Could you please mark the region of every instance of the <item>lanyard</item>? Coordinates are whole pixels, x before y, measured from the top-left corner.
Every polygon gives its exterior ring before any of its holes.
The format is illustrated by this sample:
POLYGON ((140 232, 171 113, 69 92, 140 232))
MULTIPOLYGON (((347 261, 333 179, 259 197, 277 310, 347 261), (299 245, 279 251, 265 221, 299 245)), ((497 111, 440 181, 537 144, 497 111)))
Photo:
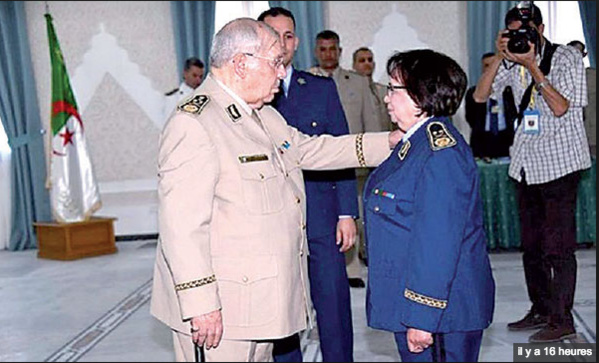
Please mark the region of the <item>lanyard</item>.
MULTIPOLYGON (((529 104, 528 105, 528 109, 533 109, 535 108, 537 92, 536 84, 533 88, 529 104)), ((520 70, 521 84, 523 89, 527 89, 527 83, 525 67, 524 66, 520 66, 520 70)))

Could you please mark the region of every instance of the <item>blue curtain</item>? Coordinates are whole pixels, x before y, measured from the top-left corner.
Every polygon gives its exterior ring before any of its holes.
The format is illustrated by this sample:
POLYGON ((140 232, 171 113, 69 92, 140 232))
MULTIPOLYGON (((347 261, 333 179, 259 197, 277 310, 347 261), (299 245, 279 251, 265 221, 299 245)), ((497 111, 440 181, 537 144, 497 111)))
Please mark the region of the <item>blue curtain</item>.
POLYGON ((317 34, 324 29, 323 12, 322 1, 269 1, 270 7, 282 7, 287 9, 293 13, 296 23, 296 34, 300 41, 298 49, 295 54, 293 63, 295 68, 302 70, 307 69, 316 64, 314 56, 315 39, 317 34))
POLYGON ((182 74, 185 60, 191 57, 198 57, 205 63, 207 72, 209 69, 209 56, 214 32, 215 22, 215 1, 171 1, 171 9, 179 74, 182 74))
POLYGON ((582 20, 583 27, 590 64, 592 68, 596 68, 596 1, 578 1, 580 11, 582 20))
MULTIPOLYGON (((9 250, 21 250, 38 247, 34 231, 33 222, 51 221, 49 195, 45 187, 46 167, 41 123, 27 33, 25 10, 23 1, 0 2, 0 115, 12 152, 12 166, 11 195, 12 223, 9 250)), ((43 18, 38 20, 43 23, 43 18)))
POLYGON ((505 28, 504 19, 507 12, 519 2, 517 1, 467 1, 467 19, 469 63, 469 71, 468 76, 470 85, 476 85, 481 73, 481 59, 483 54, 489 52, 495 52, 495 42, 498 31, 505 28))

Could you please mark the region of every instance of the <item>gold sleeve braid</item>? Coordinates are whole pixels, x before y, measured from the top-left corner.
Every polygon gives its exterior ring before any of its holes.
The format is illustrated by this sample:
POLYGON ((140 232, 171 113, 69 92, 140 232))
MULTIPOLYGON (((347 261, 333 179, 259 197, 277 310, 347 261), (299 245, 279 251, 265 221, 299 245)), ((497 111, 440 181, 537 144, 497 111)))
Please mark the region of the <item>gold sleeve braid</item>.
POLYGON ((404 291, 404 296, 408 299, 421 304, 426 305, 430 307, 441 309, 445 309, 447 306, 447 300, 440 300, 425 296, 414 292, 406 288, 404 291))
POLYGON ((200 287, 208 284, 213 283, 216 281, 215 275, 211 275, 211 276, 196 280, 179 284, 175 285, 175 289, 176 291, 180 291, 188 289, 200 287))
POLYGON ((361 133, 356 136, 356 150, 358 161, 361 167, 367 167, 363 151, 363 137, 364 135, 365 134, 361 133))

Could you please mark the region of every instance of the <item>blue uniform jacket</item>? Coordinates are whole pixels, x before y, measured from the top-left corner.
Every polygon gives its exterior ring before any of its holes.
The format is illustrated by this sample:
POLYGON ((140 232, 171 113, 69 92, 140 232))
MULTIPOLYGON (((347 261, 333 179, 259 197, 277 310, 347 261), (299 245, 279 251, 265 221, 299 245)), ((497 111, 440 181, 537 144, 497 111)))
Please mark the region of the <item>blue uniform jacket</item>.
POLYGON ((461 332, 485 329, 491 324, 494 307, 495 286, 487 253, 479 188, 479 174, 469 146, 447 118, 432 118, 424 123, 406 142, 400 142, 390 157, 371 174, 364 190, 365 224, 369 261, 367 300, 367 317, 369 327, 403 333, 410 327, 434 333, 461 332))
MULTIPOLYGON (((303 133, 310 135, 328 134, 337 136, 349 133, 346 118, 333 80, 294 69, 290 83, 287 98, 280 92, 273 102, 273 106, 282 114, 289 124, 303 133)), ((335 233, 339 215, 358 216, 357 188, 354 169, 330 171, 304 171, 307 201, 307 236, 311 239, 335 233)))

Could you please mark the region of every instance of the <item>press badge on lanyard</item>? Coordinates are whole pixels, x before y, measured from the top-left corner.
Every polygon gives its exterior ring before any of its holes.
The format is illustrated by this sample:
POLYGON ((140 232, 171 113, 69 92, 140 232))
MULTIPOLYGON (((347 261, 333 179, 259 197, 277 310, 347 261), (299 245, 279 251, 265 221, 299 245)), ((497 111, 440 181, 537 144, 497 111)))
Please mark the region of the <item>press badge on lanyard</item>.
MULTIPOLYGON (((527 109, 523 112, 524 133, 531 135, 538 135, 540 132, 540 113, 536 106, 537 89, 535 85, 532 91, 531 98, 527 109)), ((521 78, 523 85, 526 82, 525 77, 524 69, 525 68, 521 67, 521 78)))
POLYGON ((538 135, 540 132, 540 112, 536 109, 527 109, 523 115, 524 129, 524 133, 534 135, 538 135))

